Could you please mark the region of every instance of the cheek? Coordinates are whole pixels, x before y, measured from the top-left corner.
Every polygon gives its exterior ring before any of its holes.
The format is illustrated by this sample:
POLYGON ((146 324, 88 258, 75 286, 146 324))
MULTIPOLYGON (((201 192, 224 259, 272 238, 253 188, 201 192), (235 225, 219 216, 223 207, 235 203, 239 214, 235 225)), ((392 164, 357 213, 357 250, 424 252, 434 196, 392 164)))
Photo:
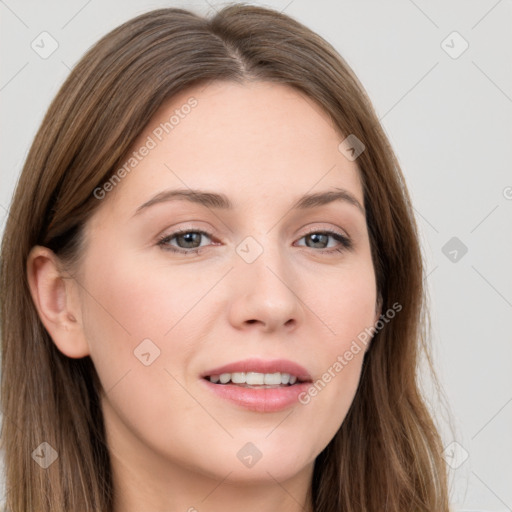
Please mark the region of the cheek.
POLYGON ((154 402, 160 399, 165 401, 170 395, 184 407, 191 407, 190 399, 177 382, 189 384, 187 372, 197 354, 201 351, 208 325, 218 318, 214 310, 215 294, 208 294, 218 275, 200 278, 205 273, 194 270, 188 265, 170 267, 163 258, 153 262, 131 254, 129 250, 121 251, 106 244, 97 244, 95 252, 91 252, 84 275, 84 283, 88 291, 84 295, 84 329, 90 348, 91 356, 103 386, 107 392, 114 387, 117 394, 123 389, 129 400, 125 403, 122 394, 117 395, 121 409, 125 406, 128 413, 137 403, 147 406, 146 417, 160 414, 161 408, 154 402), (151 401, 146 400, 149 393, 152 397, 151 401))
MULTIPOLYGON (((186 415, 196 405, 189 395, 179 384, 184 382, 187 367, 197 348, 197 336, 187 323, 186 313, 197 300, 200 286, 196 283, 176 282, 169 279, 169 268, 165 279, 158 269, 128 258, 111 261, 97 257, 90 258, 85 280, 87 291, 84 295, 84 307, 83 314, 85 333, 90 345, 91 356, 105 393, 103 397, 103 410, 115 435, 119 433, 119 439, 128 438, 127 428, 140 440, 159 443, 174 454, 186 449, 169 439, 169 432, 176 428, 174 411, 181 411, 180 422, 184 424, 184 431, 193 431, 192 419, 186 415)), ((172 275, 180 276, 179 271, 172 275)))
MULTIPOLYGON (((108 259, 108 254, 103 255, 98 251, 89 259, 86 277, 87 292, 85 296, 86 310, 92 339, 108 338, 110 344, 118 344, 120 349, 128 344, 133 350, 141 341, 147 338, 163 343, 167 342, 179 328, 180 321, 193 307, 199 297, 207 291, 207 282, 203 286, 200 279, 191 279, 191 273, 177 268, 172 273, 168 266, 129 256, 108 259)), ((113 248, 104 251, 116 254, 113 248)))
POLYGON ((308 300, 312 309, 325 326, 323 330, 325 334, 324 338, 325 353, 344 351, 357 336, 367 328, 372 327, 375 321, 377 294, 374 270, 370 258, 360 258, 332 272, 328 275, 320 276, 316 275, 312 281, 305 289, 309 289, 308 300))
POLYGON ((102 253, 98 251, 89 258, 84 280, 83 307, 84 331, 89 344, 91 356, 106 392, 123 379, 137 387, 139 382, 141 391, 149 381, 162 390, 169 385, 169 375, 163 370, 169 366, 169 348, 172 344, 172 361, 174 367, 185 368, 192 349, 189 335, 182 338, 178 335, 181 317, 185 314, 185 306, 191 301, 187 299, 187 288, 180 283, 174 283, 162 278, 162 274, 134 259, 124 258, 111 248, 102 253), (109 252, 120 257, 108 260, 109 252))
POLYGON ((318 339, 317 360, 322 362, 318 366, 318 372, 312 387, 299 399, 303 405, 311 408, 311 414, 320 421, 328 434, 324 439, 335 434, 348 411, 358 387, 365 352, 371 339, 371 329, 374 325, 377 294, 373 266, 369 260, 361 260, 356 264, 349 266, 327 278, 317 279, 324 286, 315 288, 316 292, 309 295, 308 300, 311 307, 323 324, 321 339, 318 339))

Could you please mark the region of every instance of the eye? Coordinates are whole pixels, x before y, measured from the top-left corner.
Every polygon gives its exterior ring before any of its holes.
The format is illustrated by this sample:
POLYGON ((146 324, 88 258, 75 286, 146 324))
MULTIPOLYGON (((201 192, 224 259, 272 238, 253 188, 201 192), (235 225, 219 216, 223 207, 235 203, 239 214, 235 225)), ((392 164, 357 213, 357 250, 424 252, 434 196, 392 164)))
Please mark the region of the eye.
POLYGON ((326 253, 343 252, 343 251, 352 249, 352 242, 348 237, 338 232, 329 230, 323 231, 318 231, 312 230, 300 239, 310 240, 312 245, 305 244, 308 247, 321 249, 317 252, 326 253), (329 244, 329 238, 336 240, 340 245, 332 247, 330 249, 324 248, 325 244, 329 244))
MULTIPOLYGON (((197 230, 183 229, 161 237, 157 244, 165 250, 177 253, 186 254, 199 254, 203 248, 209 245, 201 245, 201 239, 205 237, 211 240, 213 235, 205 231, 197 230), (178 246, 171 244, 175 240, 178 246)), ((321 231, 312 230, 298 240, 306 239, 310 240, 312 245, 306 244, 306 247, 319 250, 315 252, 328 253, 342 252, 352 248, 352 242, 348 237, 338 232, 329 230, 321 231), (329 243, 329 239, 335 239, 340 245, 325 249, 324 245, 329 243)))
POLYGON ((203 247, 197 244, 201 242, 201 237, 206 237, 211 239, 211 235, 203 230, 188 230, 184 229, 165 236, 160 239, 158 243, 163 249, 178 253, 187 254, 198 254, 203 247), (179 245, 183 245, 183 247, 176 247, 170 243, 174 238, 179 245))

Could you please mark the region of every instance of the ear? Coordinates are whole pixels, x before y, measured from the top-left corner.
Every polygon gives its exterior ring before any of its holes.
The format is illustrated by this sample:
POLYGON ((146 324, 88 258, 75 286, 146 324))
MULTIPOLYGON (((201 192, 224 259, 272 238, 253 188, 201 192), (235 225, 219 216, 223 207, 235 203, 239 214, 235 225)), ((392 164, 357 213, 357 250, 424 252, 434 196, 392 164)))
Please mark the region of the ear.
POLYGON ((30 252, 27 261, 27 277, 32 298, 39 316, 42 322, 55 344, 62 353, 71 358, 79 358, 89 355, 89 347, 83 331, 80 300, 76 280, 63 272, 57 256, 50 249, 40 246, 34 246, 30 252))

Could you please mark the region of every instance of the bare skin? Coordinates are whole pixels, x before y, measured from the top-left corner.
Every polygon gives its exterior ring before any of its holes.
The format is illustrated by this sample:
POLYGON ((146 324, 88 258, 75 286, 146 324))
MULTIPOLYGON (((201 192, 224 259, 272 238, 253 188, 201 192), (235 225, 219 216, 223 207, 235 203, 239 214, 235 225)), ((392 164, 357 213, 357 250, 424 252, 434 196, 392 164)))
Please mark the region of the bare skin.
POLYGON ((254 412, 217 396, 205 387, 201 374, 210 369, 247 358, 288 359, 305 367, 316 382, 350 346, 359 333, 378 320, 377 292, 357 161, 350 161, 337 149, 343 138, 334 128, 327 115, 310 99, 282 84, 217 82, 188 89, 163 105, 133 146, 135 152, 151 138, 157 143, 103 198, 86 225, 86 250, 69 280, 55 255, 44 247, 34 247, 28 261, 29 284, 40 316, 58 349, 70 357, 91 356, 104 388, 102 402, 116 488, 115 512, 224 511, 239 507, 246 512, 277 510, 292 512, 313 510, 307 499, 315 458, 336 434, 352 402, 360 379, 363 349, 307 404, 296 403, 278 412, 254 412), (202 190, 226 195, 234 205, 230 211, 179 199, 163 201, 136 210, 162 191, 179 188, 202 190), (348 200, 339 200, 307 209, 291 209, 303 194, 341 190, 355 198, 364 211, 348 200), (159 140, 154 131, 193 96, 198 104, 159 140), (250 441, 262 457, 250 468, 236 454, 250 441), (310 232, 322 234, 328 231, 339 233, 352 242, 349 248, 332 236, 312 237, 310 232), (238 246, 260 256, 248 264, 238 246), (179 229, 187 229, 192 235, 170 237, 179 229))

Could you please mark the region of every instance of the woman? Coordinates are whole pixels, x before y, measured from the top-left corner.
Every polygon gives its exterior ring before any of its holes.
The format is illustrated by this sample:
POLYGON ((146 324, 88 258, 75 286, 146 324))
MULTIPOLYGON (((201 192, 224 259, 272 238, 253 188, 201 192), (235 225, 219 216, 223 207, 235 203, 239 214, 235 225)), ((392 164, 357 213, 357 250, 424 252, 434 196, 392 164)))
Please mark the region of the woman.
POLYGON ((447 511, 448 501, 441 441, 416 384, 417 359, 424 344, 422 262, 412 208, 399 166, 361 84, 345 62, 326 41, 286 15, 260 7, 231 4, 210 20, 180 9, 159 9, 130 20, 104 37, 79 62, 53 101, 31 148, 14 197, 2 247, 2 434, 7 484, 6 506, 8 511, 214 511, 236 506, 245 510, 368 511, 447 511))

